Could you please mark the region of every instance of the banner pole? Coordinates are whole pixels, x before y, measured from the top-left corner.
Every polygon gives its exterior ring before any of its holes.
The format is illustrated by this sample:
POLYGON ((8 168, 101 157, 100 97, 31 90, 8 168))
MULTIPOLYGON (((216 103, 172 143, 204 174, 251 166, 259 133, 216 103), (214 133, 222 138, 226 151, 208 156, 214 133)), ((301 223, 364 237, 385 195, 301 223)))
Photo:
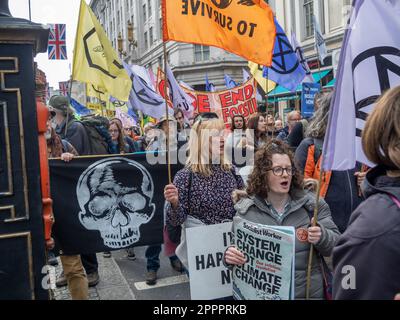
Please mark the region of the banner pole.
MULTIPOLYGON (((319 179, 316 194, 316 201, 314 209, 313 221, 312 225, 314 228, 317 224, 317 219, 319 207, 320 191, 321 190, 322 178, 324 174, 324 172, 322 168, 323 158, 323 154, 321 154, 321 165, 319 179)), ((312 260, 313 258, 313 253, 314 247, 312 243, 310 247, 308 266, 307 271, 306 299, 309 300, 310 298, 311 275, 312 260)), ((321 90, 322 93, 322 79, 321 75, 320 56, 318 45, 318 44, 316 46, 319 75, 319 79, 321 90)))
POLYGON ((163 40, 163 46, 164 66, 164 89, 165 109, 166 113, 167 129, 166 145, 167 151, 167 158, 168 178, 169 184, 172 184, 171 171, 170 154, 169 135, 170 130, 169 125, 169 116, 168 107, 167 88, 168 84, 167 67, 167 56, 166 41, 163 40))
MULTIPOLYGON (((71 75, 70 78, 70 82, 68 90, 69 98, 70 100, 72 97, 72 89, 73 77, 71 71, 71 65, 69 65, 71 75)), ((68 126, 69 117, 69 113, 67 109, 66 122, 65 127, 65 131, 64 135, 66 139, 68 126)), ((68 106, 68 110, 70 107, 71 106, 68 106)))
MULTIPOLYGON (((322 178, 324 174, 324 172, 322 168, 323 160, 323 154, 321 154, 321 165, 319 178, 317 188, 316 195, 316 199, 314 208, 313 221, 312 225, 314 228, 317 224, 317 219, 319 208, 320 193, 322 181, 322 178)), ((308 261, 306 291, 306 300, 309 300, 310 296, 311 276, 311 271, 313 255, 313 251, 314 247, 312 243, 310 246, 309 259, 308 261)))
POLYGON ((320 87, 321 92, 323 91, 322 80, 321 73, 321 69, 320 58, 319 60, 320 56, 318 45, 317 46, 317 59, 318 65, 319 79, 320 85, 321 89, 320 87))

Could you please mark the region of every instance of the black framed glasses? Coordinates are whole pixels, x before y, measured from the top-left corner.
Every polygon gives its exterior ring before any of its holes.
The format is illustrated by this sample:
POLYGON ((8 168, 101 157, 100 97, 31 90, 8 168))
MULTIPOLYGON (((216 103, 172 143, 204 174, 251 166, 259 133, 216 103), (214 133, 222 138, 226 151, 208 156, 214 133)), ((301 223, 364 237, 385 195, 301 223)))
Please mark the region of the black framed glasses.
POLYGON ((295 168, 291 167, 284 168, 279 166, 266 170, 268 171, 272 171, 272 173, 276 176, 282 176, 284 172, 285 170, 287 174, 287 175, 292 176, 295 174, 295 168))

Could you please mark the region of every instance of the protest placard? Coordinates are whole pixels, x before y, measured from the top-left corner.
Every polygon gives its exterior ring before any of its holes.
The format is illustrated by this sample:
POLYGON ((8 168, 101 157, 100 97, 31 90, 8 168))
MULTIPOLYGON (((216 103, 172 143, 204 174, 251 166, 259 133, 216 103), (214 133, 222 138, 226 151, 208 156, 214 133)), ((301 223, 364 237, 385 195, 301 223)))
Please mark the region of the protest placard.
POLYGON ((245 254, 247 262, 241 266, 235 266, 233 270, 233 295, 236 300, 290 300, 294 298, 294 270, 295 230, 293 227, 270 226, 253 223, 236 216, 234 219, 234 228, 235 244, 238 249, 245 254))
POLYGON ((231 271, 226 268, 223 263, 224 252, 231 243, 231 235, 232 222, 226 222, 228 223, 189 228, 186 229, 186 235, 188 254, 191 300, 206 300, 215 299, 232 296, 232 282, 231 271))
POLYGON ((319 83, 303 83, 302 86, 301 105, 302 105, 301 109, 301 113, 303 118, 309 118, 313 116, 314 112, 314 101, 316 94, 320 92, 320 88, 321 88, 319 83))
MULTIPOLYGON (((246 120, 252 115, 258 113, 257 98, 256 100, 257 90, 254 77, 248 80, 248 81, 241 85, 227 90, 211 92, 195 91, 182 87, 183 91, 193 99, 193 105, 196 113, 213 112, 218 114, 219 118, 223 120, 228 128, 230 124, 230 118, 236 115, 242 115, 246 120)), ((158 71, 157 92, 164 98, 164 73, 159 69, 158 71)), ((169 95, 169 100, 171 100, 171 91, 169 95)), ((172 106, 171 102, 168 103, 172 106)))

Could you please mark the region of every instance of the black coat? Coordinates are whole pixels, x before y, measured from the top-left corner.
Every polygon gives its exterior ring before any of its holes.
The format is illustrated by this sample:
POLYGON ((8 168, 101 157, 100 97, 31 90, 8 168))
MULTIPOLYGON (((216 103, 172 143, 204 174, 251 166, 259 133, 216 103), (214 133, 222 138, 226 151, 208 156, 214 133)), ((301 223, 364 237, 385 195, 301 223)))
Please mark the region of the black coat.
POLYGON ((382 299, 393 300, 396 294, 400 292, 400 208, 395 204, 390 195, 400 199, 400 178, 389 178, 382 167, 376 167, 369 172, 362 186, 364 195, 367 199, 355 210, 351 216, 348 228, 340 238, 333 252, 334 277, 333 286, 334 299, 382 299), (342 282, 348 283, 350 273, 346 270, 346 266, 354 266, 355 276, 355 289, 347 289, 342 286, 342 282))
MULTIPOLYGON (((357 183, 357 179, 354 175, 361 167, 357 166, 351 170, 339 171, 332 171, 331 178, 327 192, 324 199, 328 204, 331 210, 331 213, 333 220, 338 227, 340 232, 343 233, 346 229, 351 213, 356 209, 363 199, 359 194, 359 189, 357 183)), ((319 139, 305 138, 298 147, 295 154, 295 160, 297 169, 303 174, 306 163, 309 145, 317 144, 316 147, 321 151, 323 142, 319 139)), ((319 156, 315 159, 318 160, 319 156)))
POLYGON ((68 125, 66 135, 65 130, 66 121, 60 126, 56 128, 56 133, 60 135, 61 138, 66 140, 74 146, 79 155, 91 155, 91 150, 90 141, 87 133, 85 128, 82 123, 79 122, 72 118, 68 121, 68 125))

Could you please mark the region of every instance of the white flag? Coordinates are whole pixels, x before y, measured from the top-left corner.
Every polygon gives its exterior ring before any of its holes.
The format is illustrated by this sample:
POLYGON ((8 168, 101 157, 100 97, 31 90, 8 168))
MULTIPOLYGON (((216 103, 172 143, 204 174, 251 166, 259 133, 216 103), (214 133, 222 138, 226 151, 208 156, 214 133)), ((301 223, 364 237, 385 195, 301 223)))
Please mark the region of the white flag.
POLYGON ((323 154, 324 161, 323 166, 324 170, 346 170, 354 167, 356 161, 373 166, 367 159, 362 149, 361 140, 362 131, 365 125, 365 120, 374 108, 376 99, 386 90, 400 85, 400 0, 392 1, 372 0, 364 1, 360 0, 355 2, 350 21, 345 34, 339 65, 335 94, 331 107, 328 127, 325 137, 323 154))
POLYGON ((194 107, 193 105, 194 99, 189 96, 179 85, 172 72, 168 64, 167 66, 167 73, 168 85, 170 90, 171 100, 175 108, 182 110, 186 119, 188 119, 192 117, 194 111, 194 107))
POLYGON ((243 83, 247 82, 251 77, 249 73, 245 70, 247 69, 242 68, 243 76, 243 83))
POLYGON ((328 55, 326 46, 325 41, 321 32, 321 30, 320 26, 315 17, 314 15, 313 17, 314 29, 315 47, 317 51, 319 54, 319 58, 322 65, 324 64, 324 60, 328 55))
POLYGON ((188 84, 183 81, 179 81, 180 86, 181 86, 189 90, 195 91, 193 87, 192 87, 188 84))
POLYGON ((303 68, 306 73, 306 75, 302 82, 305 83, 313 83, 315 82, 308 64, 303 51, 296 37, 294 32, 292 30, 291 37, 291 44, 293 48, 294 52, 295 51, 299 61, 303 68))
MULTIPOLYGON (((132 81, 132 89, 130 93, 128 104, 134 109, 142 111, 144 114, 152 117, 158 119, 166 115, 165 103, 165 99, 155 92, 150 84, 146 82, 147 81, 133 71, 135 70, 141 72, 139 66, 130 66, 123 62, 124 67, 132 81)), ((172 108, 168 108, 168 114, 173 116, 173 112, 172 108)), ((145 69, 143 70, 147 73, 145 69)))

